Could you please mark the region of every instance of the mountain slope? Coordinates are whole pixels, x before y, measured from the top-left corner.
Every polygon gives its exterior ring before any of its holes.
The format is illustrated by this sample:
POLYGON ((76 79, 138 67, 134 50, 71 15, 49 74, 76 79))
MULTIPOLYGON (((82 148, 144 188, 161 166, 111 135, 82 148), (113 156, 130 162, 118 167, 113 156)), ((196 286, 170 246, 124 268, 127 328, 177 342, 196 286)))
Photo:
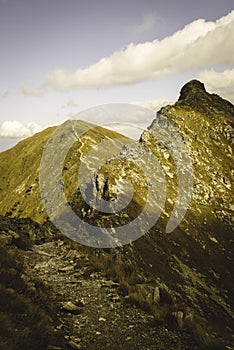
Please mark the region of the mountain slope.
MULTIPOLYGON (((39 183, 39 172, 41 159, 43 150, 56 128, 57 127, 50 127, 35 135, 20 142, 14 147, 4 152, 0 153, 0 171, 1 175, 0 194, 0 214, 15 217, 29 217, 38 222, 42 223, 47 219, 47 215, 42 204, 39 183)), ((80 142, 76 142, 70 151, 72 154, 71 161, 67 159, 69 168, 66 175, 71 179, 70 183, 76 191, 75 169, 78 169, 82 152, 85 154, 97 144, 104 140, 107 140, 118 137, 125 137, 117 133, 79 120, 79 130, 84 134, 80 142), (84 146, 80 147, 81 143, 84 146)), ((64 125, 68 123, 72 126, 72 122, 66 122, 64 125)), ((71 157, 69 153, 68 158, 71 157)))
MULTIPOLYGON (((174 304, 170 313, 182 311, 184 323, 192 310, 196 324, 203 324, 203 329, 209 329, 208 333, 213 333, 224 339, 230 338, 232 331, 230 326, 233 322, 233 281, 232 277, 233 255, 233 229, 232 225, 233 215, 232 193, 233 173, 232 164, 233 156, 232 152, 234 105, 216 95, 207 93, 203 84, 197 81, 191 81, 182 88, 180 97, 176 105, 163 107, 150 126, 141 136, 140 144, 150 149, 160 161, 165 173, 167 185, 167 198, 163 212, 160 219, 146 236, 141 238, 130 246, 124 247, 120 253, 121 261, 125 258, 132 269, 137 271, 142 280, 148 275, 147 283, 157 286, 158 279, 166 283, 175 298, 174 304), (187 147, 188 154, 193 164, 193 191, 190 205, 184 218, 180 224, 173 232, 165 234, 165 229, 172 211, 176 204, 179 191, 178 174, 178 169, 171 153, 177 147, 167 141, 174 140, 170 128, 172 124, 178 131, 187 147), (168 123, 164 135, 160 132, 164 123, 168 123), (163 135, 163 142, 157 139, 163 135)), ((114 158, 107 162, 97 177, 97 186, 103 197, 107 192, 110 199, 115 198, 117 194, 116 189, 113 185, 117 179, 121 180, 120 164, 123 169, 123 160, 114 158)), ((121 154, 128 162, 141 157, 141 149, 137 144, 124 149, 121 154)), ((144 178, 128 167, 128 180, 132 179, 138 192, 138 198, 144 195, 141 189, 144 178)), ((132 219, 139 213, 128 208, 125 213, 125 223, 132 219)), ((145 163, 144 170, 147 175, 152 171, 151 164, 145 163)), ((116 213, 115 222, 122 223, 122 214, 116 213)), ((137 205, 142 209, 144 204, 135 197, 137 205)), ((182 172, 186 172, 186 165, 181 164, 182 172)), ((181 200, 181 205, 186 204, 185 196, 181 200)), ((156 208, 155 203, 151 203, 152 207, 156 208)), ((135 293, 140 292, 133 288, 135 293)))
MULTIPOLYGON (((120 225, 127 224, 140 215, 145 205, 150 185, 146 175, 150 174, 152 179, 158 181, 158 200, 150 199, 149 214, 158 210, 160 197, 163 193, 161 178, 162 174, 152 170, 152 163, 144 161, 140 169, 134 165, 135 160, 141 158, 143 149, 149 149, 160 163, 165 176, 166 190, 166 200, 160 219, 145 233, 144 229, 147 222, 140 221, 139 227, 142 231, 142 237, 128 245, 114 249, 83 248, 89 257, 89 264, 100 270, 119 283, 123 294, 128 301, 144 308, 152 313, 155 319, 155 324, 162 323, 168 327, 184 328, 190 332, 194 331, 204 349, 229 349, 233 342, 232 333, 233 315, 233 285, 232 268, 233 264, 232 195, 232 150, 234 106, 217 95, 207 93, 203 84, 197 81, 191 81, 182 88, 179 100, 172 106, 163 107, 147 130, 142 135, 138 143, 131 144, 123 148, 120 153, 108 160, 98 171, 87 189, 112 204, 121 192, 121 188, 116 185, 118 181, 127 180, 131 181, 135 192, 132 200, 126 208, 112 215, 94 210, 86 204, 77 186, 77 172, 80 164, 85 161, 85 156, 96 144, 119 136, 115 133, 97 127, 85 134, 71 149, 64 162, 63 177, 67 199, 76 213, 84 220, 103 229, 111 227, 114 235, 120 225), (179 216, 181 209, 186 208, 191 188, 192 192, 191 202, 185 215, 178 227, 171 232, 165 233, 172 212, 179 216), (186 187, 180 198, 181 189, 179 177, 184 175, 185 186, 187 177, 190 186, 186 187), (192 162, 193 185, 190 181, 188 159, 192 162), (174 130, 180 134, 179 144, 182 148, 177 148, 178 137, 174 130), (186 148, 187 155, 180 152, 186 148), (178 201, 179 205, 174 212, 178 201)), ((41 203, 38 182, 38 171, 43 148, 54 129, 48 129, 22 142, 15 147, 0 154, 1 183, 0 200, 0 214, 18 217, 29 217, 41 223, 47 222, 47 214, 41 203)), ((79 126, 85 131, 89 126, 82 121, 79 126)), ((125 235, 131 238, 134 233, 127 229, 125 235)))

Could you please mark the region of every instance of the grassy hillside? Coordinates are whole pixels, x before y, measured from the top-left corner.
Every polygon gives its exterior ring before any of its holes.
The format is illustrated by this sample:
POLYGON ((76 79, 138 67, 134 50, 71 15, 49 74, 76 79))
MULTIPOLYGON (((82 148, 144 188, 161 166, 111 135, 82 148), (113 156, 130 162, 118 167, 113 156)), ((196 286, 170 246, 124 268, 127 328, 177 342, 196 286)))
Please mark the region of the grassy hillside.
MULTIPOLYGON (((41 158, 43 150, 56 127, 50 127, 35 135, 20 142, 14 147, 4 152, 0 153, 0 172, 1 176, 0 187, 0 214, 12 217, 16 217, 31 218, 38 222, 43 223, 47 218, 47 214, 44 209, 41 200, 41 196, 39 186, 39 171, 41 158)), ((71 196, 77 188, 77 171, 80 161, 80 155, 84 155, 96 145, 105 140, 124 136, 106 129, 80 121, 79 123, 80 129, 84 134, 81 139, 74 144, 67 157, 67 164, 63 165, 69 169, 65 172, 65 177, 69 179, 69 184, 67 184, 66 189, 71 196), (85 133, 85 130, 92 125, 92 129, 85 133), (84 146, 80 147, 81 143, 84 146)))

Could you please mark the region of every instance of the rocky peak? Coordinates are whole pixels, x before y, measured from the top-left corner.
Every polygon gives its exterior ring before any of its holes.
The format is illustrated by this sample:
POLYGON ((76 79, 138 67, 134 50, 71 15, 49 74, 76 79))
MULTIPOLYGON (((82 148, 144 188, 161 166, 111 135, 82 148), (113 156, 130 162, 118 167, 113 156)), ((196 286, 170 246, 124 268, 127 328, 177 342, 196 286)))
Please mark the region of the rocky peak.
POLYGON ((216 94, 211 94, 206 91, 204 84, 199 81, 194 79, 185 84, 180 91, 180 95, 178 101, 175 105, 189 108, 199 112, 203 114, 204 113, 212 118, 215 113, 219 113, 220 111, 226 115, 233 118, 234 114, 234 106, 228 101, 222 98, 216 94))
POLYGON ((180 92, 180 94, 179 101, 188 99, 195 95, 202 94, 207 94, 204 84, 197 80, 191 80, 183 86, 180 92))

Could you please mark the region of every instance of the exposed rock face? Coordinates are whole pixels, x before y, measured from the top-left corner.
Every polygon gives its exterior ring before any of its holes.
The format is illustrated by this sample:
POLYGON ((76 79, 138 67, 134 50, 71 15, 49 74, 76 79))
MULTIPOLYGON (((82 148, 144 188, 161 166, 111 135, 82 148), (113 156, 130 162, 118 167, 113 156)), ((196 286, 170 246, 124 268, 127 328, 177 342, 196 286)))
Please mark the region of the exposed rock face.
MULTIPOLYGON (((207 224, 218 221, 231 226, 233 218, 232 214, 233 206, 231 202, 232 181, 233 177, 231 164, 233 155, 232 150, 234 106, 216 95, 207 93, 204 86, 201 82, 195 80, 188 83, 182 88, 179 100, 175 105, 163 107, 147 130, 141 135, 140 144, 152 150, 159 160, 164 170, 168 187, 166 213, 171 211, 167 209, 172 208, 176 201, 175 195, 178 190, 178 172, 183 167, 182 172, 186 171, 187 164, 182 161, 179 165, 180 169, 176 168, 175 159, 173 154, 172 135, 171 124, 177 130, 183 141, 193 166, 192 202, 189 212, 193 217, 194 224, 207 224), (160 130, 163 126, 169 131, 161 137, 160 130), (168 120, 168 125, 164 125, 168 120), (160 135, 161 140, 157 140, 160 135)), ((117 193, 116 179, 123 177, 123 160, 120 167, 117 160, 113 158, 103 169, 102 174, 97 176, 97 188, 104 197, 107 192, 109 197, 115 199, 117 193)), ((121 158, 126 158, 133 161, 141 157, 142 149, 137 144, 124 149, 121 153, 121 158)), ((130 169, 129 179, 135 182, 135 188, 143 188, 142 172, 138 173, 130 169)), ((152 172, 151 164, 145 164, 144 169, 146 174, 152 172)), ((136 201, 141 202, 144 193, 140 192, 140 198, 136 201)), ((183 155, 180 148, 180 157, 184 160, 183 155)), ((156 173, 156 177, 161 176, 156 173)))
MULTIPOLYGON (((165 172, 167 187, 167 198, 162 216, 148 235, 134 243, 131 254, 138 266, 138 262, 155 277, 161 277, 175 291, 185 308, 189 305, 215 329, 227 334, 229 333, 229 325, 234 316, 231 305, 232 293, 232 284, 231 280, 233 220, 232 188, 233 176, 232 162, 233 158, 233 130, 234 106, 216 95, 207 93, 203 84, 197 81, 191 81, 182 88, 179 100, 175 105, 163 107, 149 128, 141 136, 140 143, 154 152, 160 161, 165 172), (165 118, 176 127, 184 142, 193 166, 193 193, 189 208, 179 227, 171 233, 165 235, 166 224, 177 201, 178 185, 178 174, 172 154, 173 146, 166 142, 167 135, 165 134, 164 142, 158 142, 158 136, 161 123, 165 123, 165 118)), ((108 185, 112 180, 122 176, 116 168, 117 161, 113 158, 103 169, 104 178, 98 174, 97 180, 99 189, 103 189, 103 183, 108 185)), ((143 208, 142 199, 143 178, 130 168, 129 179, 133 178, 139 193, 135 198, 136 203, 143 208)), ((139 146, 135 145, 122 151, 127 160, 134 160, 141 156, 139 146)), ((146 163, 143 169, 147 175, 152 170, 150 165, 146 163)), ((181 314, 176 313, 176 317, 181 325, 181 314)), ((107 186, 106 190, 111 197, 112 188, 107 186)), ((131 218, 134 213, 127 211, 127 215, 131 218)), ((117 222, 121 222, 121 216, 117 215, 117 222)), ((123 250, 125 254, 129 250, 126 246, 123 250)), ((113 198, 117 193, 112 193, 113 198)))
MULTIPOLYGON (((233 233, 232 228, 233 213, 232 194, 233 127, 234 105, 216 95, 207 93, 203 84, 197 81, 191 81, 182 88, 179 100, 172 106, 163 107, 147 130, 142 134, 139 142, 125 147, 100 168, 92 182, 88 185, 87 190, 110 202, 114 206, 115 200, 125 188, 124 181, 131 180, 134 191, 133 199, 126 208, 113 215, 100 213, 94 210, 86 204, 77 188, 77 169, 85 154, 89 150, 104 139, 115 138, 114 134, 99 128, 78 140, 66 158, 63 171, 63 181, 68 184, 65 189, 68 201, 81 218, 97 226, 114 228, 130 222, 139 216, 147 201, 148 190, 152 184, 147 178, 150 174, 152 181, 157 181, 156 197, 149 199, 149 212, 162 211, 160 218, 147 234, 131 244, 120 248, 107 251, 95 250, 95 254, 103 270, 115 277, 128 293, 129 301, 134 300, 148 309, 158 318, 169 324, 174 322, 180 329, 190 322, 195 322, 222 341, 224 345, 232 346, 231 325, 234 317, 231 302, 233 295, 232 263, 233 255, 231 246, 233 233), (188 190, 192 190, 191 202, 183 220, 177 228, 169 233, 165 233, 167 225, 173 213, 179 215, 180 211, 187 202, 191 194, 188 190), (140 158, 148 149, 160 163, 162 172, 154 168, 152 162, 144 161, 139 168, 134 165, 135 160, 140 158), (193 181, 177 200, 180 193, 179 176, 189 177, 189 160, 192 164, 193 181), (161 204, 164 198, 163 185, 167 185, 165 206, 161 204), (173 211, 178 203, 177 212, 173 211), (174 128, 178 133, 173 134, 174 128)), ((38 169, 42 150, 52 131, 48 130, 22 142, 13 149, 0 154, 0 165, 2 175, 0 196, 1 206, 0 213, 4 215, 23 217, 30 217, 42 223, 46 221, 47 215, 41 203, 38 185, 38 169)), ((60 274, 75 273, 68 265, 60 267, 60 274)), ((5 232, 2 241, 11 245, 11 237, 5 232)), ((139 225, 143 231, 147 220, 144 218, 139 225)), ((104 324, 103 318, 107 319, 106 315, 101 315, 104 324)))
MULTIPOLYGON (((169 121, 174 123, 187 146, 188 151, 193 163, 194 180, 193 193, 190 214, 193 210, 194 218, 197 222, 205 219, 206 224, 210 222, 218 220, 230 226, 232 223, 231 185, 233 177, 231 164, 233 155, 232 151, 234 107, 231 103, 222 99, 218 96, 207 93, 203 84, 197 81, 191 81, 182 88, 179 100, 174 106, 168 106, 161 109, 160 114, 166 117, 169 121)), ((148 145, 151 141, 146 140, 154 133, 154 128, 159 126, 155 120, 149 128, 150 136, 147 132, 142 135, 142 141, 148 145)), ((155 147, 153 139, 151 147, 155 147)))

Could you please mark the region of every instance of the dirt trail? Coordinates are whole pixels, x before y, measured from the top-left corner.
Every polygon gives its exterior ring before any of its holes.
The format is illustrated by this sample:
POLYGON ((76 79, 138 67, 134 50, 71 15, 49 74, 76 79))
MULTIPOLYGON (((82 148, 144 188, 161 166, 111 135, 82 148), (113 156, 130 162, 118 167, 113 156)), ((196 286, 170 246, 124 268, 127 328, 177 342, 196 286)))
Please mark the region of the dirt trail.
MULTIPOLYGON (((153 325, 153 317, 142 310, 127 303, 121 295, 118 283, 106 279, 104 275, 100 272, 90 272, 90 268, 88 262, 88 257, 69 247, 62 241, 53 241, 39 245, 35 245, 32 250, 26 252, 26 269, 30 270, 31 274, 40 279, 51 288, 55 296, 62 300, 59 304, 59 310, 58 317, 61 323, 57 328, 62 330, 71 349, 92 350, 155 350, 171 349, 182 350, 187 350, 198 349, 193 343, 190 336, 185 332, 170 330, 165 327, 157 327, 153 325)), ((54 350, 59 348, 51 346, 48 349, 54 350)))

